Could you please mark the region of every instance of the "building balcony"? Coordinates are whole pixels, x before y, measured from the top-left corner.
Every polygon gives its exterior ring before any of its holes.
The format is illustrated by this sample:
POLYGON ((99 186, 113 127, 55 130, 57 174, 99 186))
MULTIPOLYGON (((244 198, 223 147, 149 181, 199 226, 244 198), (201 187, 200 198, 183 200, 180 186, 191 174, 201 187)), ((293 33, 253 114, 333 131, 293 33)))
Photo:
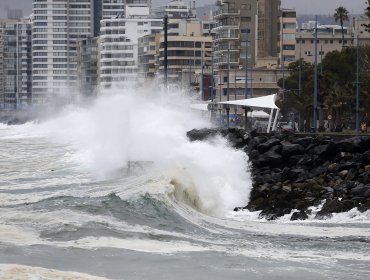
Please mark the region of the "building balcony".
POLYGON ((222 34, 224 35, 217 35, 214 37, 214 41, 216 42, 222 40, 239 40, 239 36, 237 35, 229 34, 231 35, 226 34, 222 34))
POLYGON ((239 16, 240 14, 240 10, 232 9, 222 9, 215 11, 214 16, 214 17, 216 20, 221 18, 226 17, 239 16))
POLYGON ((240 25, 240 23, 238 19, 232 18, 233 19, 224 20, 221 22, 217 22, 212 30, 212 32, 217 32, 221 30, 228 29, 239 29, 240 25))

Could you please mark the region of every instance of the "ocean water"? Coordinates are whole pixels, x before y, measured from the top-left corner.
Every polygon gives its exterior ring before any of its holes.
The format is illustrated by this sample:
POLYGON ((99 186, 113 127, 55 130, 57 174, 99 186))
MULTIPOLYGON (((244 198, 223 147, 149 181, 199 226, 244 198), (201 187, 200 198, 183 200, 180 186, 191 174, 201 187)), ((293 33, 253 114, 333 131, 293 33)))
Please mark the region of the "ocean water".
POLYGON ((347 213, 338 214, 328 221, 317 221, 312 218, 302 222, 289 222, 289 215, 272 222, 258 219, 258 212, 232 212, 233 207, 246 205, 251 185, 248 161, 244 153, 232 149, 224 139, 219 138, 204 142, 189 142, 186 137, 187 130, 209 126, 207 121, 188 109, 188 101, 179 96, 169 100, 159 95, 153 98, 153 89, 133 94, 106 94, 88 107, 70 107, 46 121, 15 126, 0 125, 0 279, 239 279, 368 279, 370 271, 370 212, 360 213, 355 209, 347 213))

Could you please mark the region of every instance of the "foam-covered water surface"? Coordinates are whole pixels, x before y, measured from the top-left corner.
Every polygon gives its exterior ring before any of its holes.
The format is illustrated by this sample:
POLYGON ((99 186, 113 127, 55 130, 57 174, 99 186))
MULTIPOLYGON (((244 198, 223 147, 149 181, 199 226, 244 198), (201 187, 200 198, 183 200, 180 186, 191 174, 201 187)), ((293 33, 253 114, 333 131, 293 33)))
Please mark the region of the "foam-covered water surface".
POLYGON ((288 216, 273 222, 258 220, 258 213, 231 211, 235 206, 246 205, 251 185, 247 158, 243 152, 232 149, 224 139, 217 138, 204 142, 188 142, 186 131, 210 125, 189 109, 188 101, 180 97, 169 100, 158 95, 154 97, 152 91, 136 91, 135 94, 105 94, 88 107, 70 107, 47 121, 16 126, 0 126, 0 279, 308 279, 366 279, 370 270, 370 231, 369 214, 356 211, 334 215, 330 221, 318 221, 290 222, 288 216))

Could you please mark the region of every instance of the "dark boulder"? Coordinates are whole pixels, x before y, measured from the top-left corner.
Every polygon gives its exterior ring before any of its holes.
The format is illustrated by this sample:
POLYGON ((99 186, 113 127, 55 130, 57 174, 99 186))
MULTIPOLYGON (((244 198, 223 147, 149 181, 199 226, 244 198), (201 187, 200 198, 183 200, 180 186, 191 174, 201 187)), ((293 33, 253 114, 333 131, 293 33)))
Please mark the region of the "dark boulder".
POLYGON ((256 149, 258 149, 258 146, 267 141, 267 137, 263 136, 257 136, 250 140, 248 145, 249 151, 256 149))
POLYGON ((202 141, 214 136, 222 132, 218 129, 210 129, 204 128, 206 129, 194 129, 190 131, 187 132, 187 137, 188 137, 190 141, 202 141))
POLYGON ((342 140, 336 143, 335 142, 335 147, 339 150, 343 152, 346 152, 353 153, 360 150, 362 143, 361 138, 357 137, 352 137, 354 138, 350 138, 342 140))
POLYGON ((247 206, 245 207, 250 211, 258 211, 266 209, 271 207, 268 200, 267 199, 263 197, 260 197, 255 200, 251 200, 247 206))
POLYGON ((290 220, 293 221, 300 220, 304 220, 308 219, 308 216, 304 210, 299 211, 301 212, 294 212, 291 217, 290 220))
POLYGON ((323 206, 320 212, 327 213, 338 213, 345 212, 349 210, 347 206, 341 201, 337 198, 336 198, 332 200, 327 200, 323 206))
POLYGON ((312 137, 306 137, 304 138, 300 138, 293 141, 293 144, 298 144, 302 146, 304 148, 306 148, 312 144, 314 140, 312 137))
POLYGON ((364 197, 366 192, 370 189, 369 187, 363 185, 359 185, 359 186, 352 188, 350 192, 353 197, 364 197))
POLYGON ((258 147, 258 151, 261 153, 263 153, 267 151, 272 147, 280 143, 280 140, 276 138, 271 138, 273 139, 270 139, 264 143, 260 144, 258 147))
POLYGON ((289 173, 289 179, 294 180, 298 180, 296 179, 302 178, 306 179, 307 177, 306 171, 304 169, 298 168, 294 168, 296 169, 291 169, 289 173))
POLYGON ((270 166, 275 165, 279 165, 282 161, 282 155, 279 154, 273 151, 268 151, 260 156, 258 160, 252 162, 258 166, 268 165, 270 166))
POLYGON ((335 148, 334 144, 330 142, 330 143, 322 145, 317 146, 313 148, 310 152, 311 153, 315 155, 322 156, 334 155, 335 149, 335 148))
POLYGON ((283 141, 282 143, 281 141, 282 149, 282 154, 284 157, 288 157, 294 155, 301 154, 304 152, 304 148, 299 144, 293 144, 289 142, 285 141, 283 141))

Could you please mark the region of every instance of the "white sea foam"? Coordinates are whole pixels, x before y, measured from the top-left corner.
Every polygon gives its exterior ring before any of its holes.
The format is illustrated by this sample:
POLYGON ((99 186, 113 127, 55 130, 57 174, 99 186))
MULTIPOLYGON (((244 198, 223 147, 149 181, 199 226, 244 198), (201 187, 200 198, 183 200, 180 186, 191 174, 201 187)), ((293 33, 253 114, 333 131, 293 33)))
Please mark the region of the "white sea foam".
MULTIPOLYGON (((209 125, 206 121, 193 113, 189 108, 189 101, 174 95, 162 99, 160 92, 155 95, 151 92, 131 89, 132 94, 118 94, 110 93, 98 98, 90 108, 68 107, 59 117, 41 124, 28 124, 22 127, 13 128, 12 137, 28 135, 43 136, 58 142, 71 145, 74 151, 70 156, 98 179, 108 179, 111 174, 127 165, 127 161, 154 161, 159 173, 173 180, 179 193, 184 193, 198 210, 215 215, 222 215, 237 205, 244 205, 247 201, 250 184, 249 175, 246 171, 246 158, 243 152, 231 149, 223 138, 216 139, 211 142, 189 142, 186 136, 186 132, 194 128, 200 128, 209 125)), ((184 197, 178 194, 178 198, 184 197)))

